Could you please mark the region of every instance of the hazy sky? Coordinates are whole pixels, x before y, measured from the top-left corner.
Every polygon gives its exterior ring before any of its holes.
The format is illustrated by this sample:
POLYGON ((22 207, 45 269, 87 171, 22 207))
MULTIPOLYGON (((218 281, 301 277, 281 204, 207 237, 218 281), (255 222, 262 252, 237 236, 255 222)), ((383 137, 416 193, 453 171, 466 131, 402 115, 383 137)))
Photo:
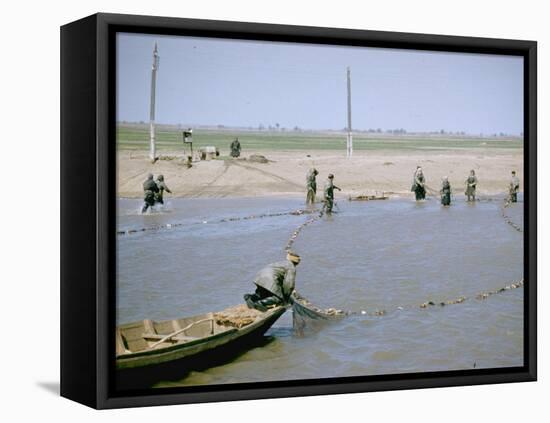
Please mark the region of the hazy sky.
POLYGON ((306 129, 340 129, 346 127, 346 67, 351 66, 353 127, 360 129, 377 128, 388 129, 403 128, 409 131, 465 131, 469 133, 521 133, 523 129, 523 61, 522 57, 385 49, 228 40, 189 37, 119 34, 117 42, 117 73, 118 121, 148 121, 153 43, 158 42, 160 62, 157 78, 157 97, 156 120, 161 123, 240 126, 279 125, 289 128, 296 126, 306 129))

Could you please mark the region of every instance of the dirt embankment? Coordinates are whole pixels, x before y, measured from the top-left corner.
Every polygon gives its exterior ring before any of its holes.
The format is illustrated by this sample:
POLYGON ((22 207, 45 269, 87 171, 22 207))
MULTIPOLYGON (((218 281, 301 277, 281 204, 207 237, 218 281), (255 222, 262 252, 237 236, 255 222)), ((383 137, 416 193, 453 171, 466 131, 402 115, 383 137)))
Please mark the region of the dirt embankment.
MULTIPOLYGON (((417 165, 422 166, 429 187, 439 190, 442 176, 448 176, 454 192, 460 195, 464 190, 464 182, 471 169, 475 170, 479 180, 478 195, 489 195, 506 192, 511 170, 516 170, 523 183, 523 156, 519 150, 476 149, 468 150, 456 150, 438 151, 394 151, 358 152, 349 160, 341 151, 327 151, 311 153, 298 151, 286 152, 260 152, 269 159, 269 163, 258 163, 242 159, 215 160, 194 162, 189 169, 182 160, 168 152, 163 152, 163 157, 172 157, 171 161, 162 159, 152 164, 145 152, 123 151, 118 154, 118 197, 142 198, 142 183, 148 173, 162 174, 174 197, 219 197, 287 195, 305 195, 305 179, 307 171, 314 166, 319 172, 317 179, 319 195, 328 174, 333 172, 335 185, 342 187, 342 196, 385 192, 394 195, 411 195, 410 190, 413 173, 417 165)), ((257 152, 247 152, 244 157, 248 157, 257 152)))

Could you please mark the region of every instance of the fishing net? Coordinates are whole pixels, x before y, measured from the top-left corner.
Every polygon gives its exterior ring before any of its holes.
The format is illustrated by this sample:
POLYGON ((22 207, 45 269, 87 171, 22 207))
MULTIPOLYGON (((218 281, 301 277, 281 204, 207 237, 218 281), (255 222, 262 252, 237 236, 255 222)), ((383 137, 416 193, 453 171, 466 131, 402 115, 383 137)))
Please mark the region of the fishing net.
POLYGON ((296 336, 304 336, 307 332, 319 330, 327 322, 340 320, 345 317, 348 313, 342 310, 331 308, 324 309, 316 306, 296 292, 293 295, 292 309, 293 315, 293 326, 296 336))

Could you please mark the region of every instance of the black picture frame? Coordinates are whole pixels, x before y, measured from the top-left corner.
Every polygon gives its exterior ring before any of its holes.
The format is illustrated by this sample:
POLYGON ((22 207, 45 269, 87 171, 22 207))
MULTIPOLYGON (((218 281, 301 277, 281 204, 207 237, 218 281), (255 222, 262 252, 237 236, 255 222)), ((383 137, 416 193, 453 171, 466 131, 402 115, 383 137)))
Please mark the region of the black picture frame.
POLYGON ((61 395, 97 409, 343 393, 532 381, 537 379, 537 323, 536 318, 537 274, 536 257, 537 235, 537 43, 526 41, 326 28, 112 14, 96 14, 61 27, 61 395), (524 266, 524 363, 522 367, 326 379, 220 385, 140 391, 131 394, 117 393, 113 386, 115 271, 116 258, 115 195, 115 36, 117 32, 204 36, 210 37, 441 51, 515 55, 524 57, 524 157, 525 163, 524 266))

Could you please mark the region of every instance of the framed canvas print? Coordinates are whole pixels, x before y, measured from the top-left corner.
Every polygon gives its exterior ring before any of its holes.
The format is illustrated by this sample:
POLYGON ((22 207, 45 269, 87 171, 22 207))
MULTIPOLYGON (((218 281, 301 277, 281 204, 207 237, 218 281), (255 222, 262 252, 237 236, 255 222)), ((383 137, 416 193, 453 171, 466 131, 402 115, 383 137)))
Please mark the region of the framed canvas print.
POLYGON ((61 27, 61 241, 61 395, 96 408, 105 408, 525 381, 536 381, 536 42, 106 14, 97 14, 61 27))

